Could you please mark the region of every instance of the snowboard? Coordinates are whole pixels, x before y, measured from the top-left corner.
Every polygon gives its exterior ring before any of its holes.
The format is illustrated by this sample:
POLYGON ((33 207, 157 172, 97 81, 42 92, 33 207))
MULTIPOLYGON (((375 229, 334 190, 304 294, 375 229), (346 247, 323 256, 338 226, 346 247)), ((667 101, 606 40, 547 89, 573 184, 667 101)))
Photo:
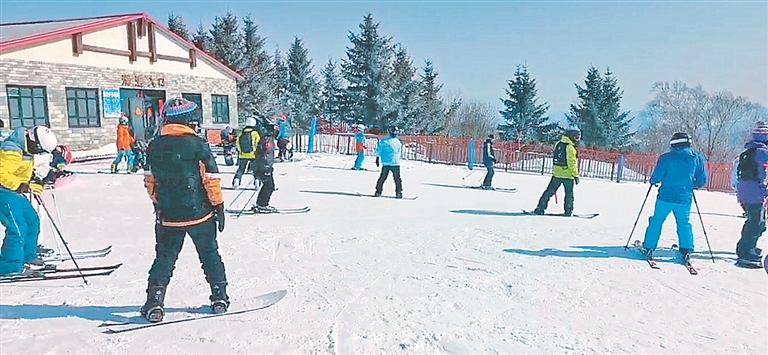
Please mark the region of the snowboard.
POLYGON ((571 216, 567 216, 564 214, 546 213, 543 215, 538 215, 536 214, 532 211, 522 210, 524 214, 530 215, 533 216, 548 216, 565 217, 580 218, 587 219, 591 219, 596 217, 599 216, 599 213, 577 214, 572 214, 571 216))
MULTIPOLYGON (((230 316, 252 312, 267 308, 275 304, 284 298, 287 293, 285 289, 257 296, 253 302, 255 306, 245 309, 232 311, 231 309, 227 313, 213 314, 209 314, 201 316, 194 316, 183 318, 177 318, 178 313, 200 313, 199 310, 197 312, 167 312, 164 317, 163 321, 156 323, 151 323, 143 318, 139 317, 136 321, 122 322, 104 322, 97 327, 108 328, 102 332, 108 334, 117 334, 155 327, 208 319, 213 318, 230 316)), ((206 309, 210 311, 210 306, 204 306, 199 309, 206 309)))

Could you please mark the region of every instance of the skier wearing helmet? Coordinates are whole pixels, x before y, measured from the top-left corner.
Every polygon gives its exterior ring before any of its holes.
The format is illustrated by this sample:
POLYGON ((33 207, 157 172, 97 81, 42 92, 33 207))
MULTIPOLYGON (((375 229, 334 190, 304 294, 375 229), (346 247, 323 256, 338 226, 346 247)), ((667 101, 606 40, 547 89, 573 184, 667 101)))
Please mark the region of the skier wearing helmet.
POLYGON ((573 194, 574 184, 579 185, 578 157, 576 145, 581 138, 581 131, 577 128, 567 129, 562 135, 561 139, 555 146, 553 154, 553 166, 551 179, 546 189, 540 198, 534 213, 540 215, 544 214, 550 198, 554 195, 562 184, 565 190, 564 216, 572 216, 574 198, 573 194))
POLYGON ((245 122, 245 126, 236 139, 236 145, 238 152, 238 168, 233 179, 232 186, 236 188, 239 187, 241 178, 246 171, 252 170, 252 165, 257 156, 257 148, 261 137, 256 127, 257 123, 256 119, 252 117, 248 117, 245 122))
POLYGON ((22 194, 29 193, 39 196, 44 192, 42 182, 33 180, 34 160, 34 154, 47 154, 53 151, 57 145, 57 139, 54 133, 48 128, 44 126, 36 126, 29 130, 22 128, 18 128, 5 140, 0 145, 0 221, 5 228, 5 236, 0 253, 0 274, 10 274, 14 273, 35 274, 25 264, 29 265, 42 266, 42 262, 37 256, 37 245, 40 229, 40 220, 30 201, 22 194))
POLYGON ((366 128, 363 124, 353 126, 353 131, 355 134, 355 148, 357 156, 352 170, 363 170, 362 165, 365 155, 365 136, 364 132, 366 128))
POLYGON ((152 140, 147 150, 147 161, 150 169, 145 172, 144 183, 156 213, 155 230, 156 256, 149 273, 146 302, 141 309, 142 316, 151 322, 162 321, 164 314, 164 297, 171 278, 175 263, 181 250, 185 236, 189 234, 194 244, 207 281, 211 289, 210 301, 213 313, 225 313, 230 302, 226 292, 227 282, 224 265, 218 251, 217 232, 223 232, 225 217, 219 177, 213 176, 219 172, 215 159, 207 143, 197 135, 191 126, 193 117, 190 113, 197 107, 196 103, 180 98, 174 98, 167 102, 165 108, 165 120, 159 136, 152 140))

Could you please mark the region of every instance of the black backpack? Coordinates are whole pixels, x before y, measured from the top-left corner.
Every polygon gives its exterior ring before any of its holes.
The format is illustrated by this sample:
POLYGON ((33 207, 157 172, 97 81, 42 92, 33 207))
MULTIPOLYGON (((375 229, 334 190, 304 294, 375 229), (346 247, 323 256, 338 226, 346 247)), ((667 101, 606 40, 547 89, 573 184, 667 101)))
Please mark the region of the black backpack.
POLYGON ((755 157, 756 148, 750 148, 741 153, 739 157, 739 161, 737 169, 737 175, 740 180, 747 180, 758 181, 758 167, 756 162, 755 157))
POLYGON ((253 129, 247 128, 243 130, 243 131, 239 138, 239 143, 242 153, 250 153, 254 151, 254 148, 252 144, 253 139, 252 135, 253 129))
POLYGON ((561 166, 568 167, 567 160, 567 143, 559 142, 555 146, 553 154, 553 164, 557 166, 561 166))

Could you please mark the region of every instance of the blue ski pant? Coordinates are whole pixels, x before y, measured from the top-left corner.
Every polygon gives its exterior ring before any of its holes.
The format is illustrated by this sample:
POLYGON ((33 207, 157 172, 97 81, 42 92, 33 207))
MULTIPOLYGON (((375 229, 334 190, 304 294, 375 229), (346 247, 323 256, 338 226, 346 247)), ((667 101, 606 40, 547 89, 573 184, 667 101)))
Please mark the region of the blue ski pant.
POLYGON ((126 161, 127 159, 128 169, 130 170, 132 169, 134 162, 134 158, 133 151, 131 150, 118 150, 116 158, 113 162, 114 166, 118 166, 125 156, 126 161))
POLYGON ((7 231, 0 250, 0 274, 22 272, 24 263, 36 257, 37 244, 40 231, 40 219, 29 200, 19 193, 0 187, 0 221, 7 231))
POLYGON ((679 204, 667 202, 657 199, 655 205, 654 215, 649 218, 649 224, 646 230, 643 244, 643 248, 652 250, 657 247, 663 223, 671 212, 674 216, 676 221, 679 249, 689 249, 691 252, 694 248, 694 239, 690 219, 691 203, 679 204))
POLYGON ((358 170, 362 168, 362 164, 364 160, 365 154, 365 152, 361 150, 357 152, 357 156, 354 164, 354 168, 358 170))

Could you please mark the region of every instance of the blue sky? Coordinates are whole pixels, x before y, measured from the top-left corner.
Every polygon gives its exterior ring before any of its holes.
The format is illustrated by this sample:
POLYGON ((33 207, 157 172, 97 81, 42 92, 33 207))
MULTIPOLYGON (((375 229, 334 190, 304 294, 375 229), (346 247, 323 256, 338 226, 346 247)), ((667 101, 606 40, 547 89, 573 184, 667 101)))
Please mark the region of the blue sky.
POLYGON ((577 98, 574 83, 582 84, 589 66, 594 65, 604 71, 608 65, 625 93, 621 108, 637 114, 652 97, 651 86, 656 81, 681 81, 691 86, 699 84, 708 92, 726 90, 768 107, 768 1, 395 1, 77 1, 0 0, 0 22, 75 17, 144 11, 164 23, 170 11, 182 15, 191 29, 201 21, 207 28, 215 16, 230 10, 240 17, 250 12, 272 53, 277 45, 284 53, 296 35, 303 39, 318 70, 331 57, 336 61, 344 56, 349 31, 357 32, 364 15, 370 11, 380 24, 380 33, 404 45, 419 67, 429 58, 434 64, 445 92, 460 92, 464 98, 488 102, 500 108, 507 80, 512 78, 516 64, 528 64, 530 75, 538 81, 539 100, 550 104, 549 116, 559 118, 577 98))

